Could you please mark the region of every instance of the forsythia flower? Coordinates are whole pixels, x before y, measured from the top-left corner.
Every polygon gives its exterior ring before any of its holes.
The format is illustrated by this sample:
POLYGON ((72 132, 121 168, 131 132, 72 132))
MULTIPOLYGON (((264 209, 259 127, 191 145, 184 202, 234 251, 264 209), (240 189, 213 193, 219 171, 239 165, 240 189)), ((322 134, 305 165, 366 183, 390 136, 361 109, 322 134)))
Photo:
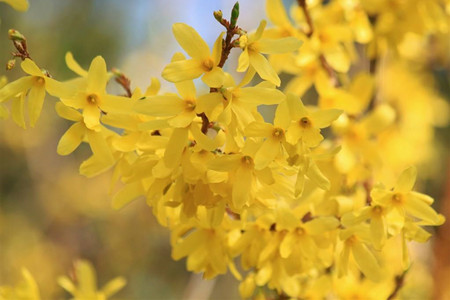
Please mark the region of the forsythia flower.
POLYGON ((76 280, 77 285, 65 276, 58 277, 58 284, 72 295, 74 300, 105 300, 116 293, 124 287, 127 281, 122 277, 115 278, 108 282, 104 287, 99 290, 97 288, 97 281, 95 271, 91 264, 87 261, 83 260, 79 260, 74 263, 76 280))
POLYGON ((222 85, 224 78, 224 72, 218 65, 221 59, 222 47, 222 35, 219 36, 215 43, 211 55, 209 47, 206 43, 192 27, 182 23, 177 23, 173 25, 173 32, 176 39, 181 46, 193 59, 174 61, 165 67, 162 73, 163 78, 172 82, 179 82, 200 77, 203 74, 202 80, 210 87, 219 87, 222 85))
POLYGON ((0 286, 0 300, 8 300, 12 299, 21 300, 39 300, 41 299, 38 286, 36 282, 30 272, 26 269, 22 267, 22 273, 23 281, 19 282, 15 287, 4 286, 0 286))
POLYGON ((255 33, 248 35, 242 35, 239 40, 239 46, 244 50, 239 57, 239 64, 237 70, 239 72, 243 72, 247 70, 250 64, 262 78, 271 82, 279 87, 281 82, 277 74, 266 58, 260 53, 269 54, 283 53, 295 51, 301 47, 301 41, 293 37, 289 37, 278 39, 261 38, 266 25, 266 21, 262 21, 255 33))
MULTIPOLYGON (((33 128, 36 123, 40 115, 45 97, 45 91, 54 96, 63 97, 71 93, 70 88, 65 88, 63 84, 45 75, 33 61, 29 59, 25 59, 21 64, 22 69, 31 76, 23 77, 6 85, 0 89, 0 103, 8 100, 21 94, 25 97, 25 94, 28 93, 28 105, 30 124, 33 128)), ((24 107, 22 103, 20 107, 24 107)))
POLYGON ((106 94, 106 85, 108 80, 108 76, 106 68, 106 64, 103 58, 98 55, 91 63, 87 76, 85 85, 71 96, 67 97, 61 97, 62 102, 66 105, 78 109, 82 109, 83 118, 86 125, 89 129, 100 131, 100 117, 101 113, 106 113, 110 112, 117 113, 130 113, 132 105, 130 100, 124 97, 106 94))
POLYGON ((15 9, 19 11, 24 11, 28 10, 29 5, 28 0, 0 0, 0 2, 4 2, 10 5, 15 9))

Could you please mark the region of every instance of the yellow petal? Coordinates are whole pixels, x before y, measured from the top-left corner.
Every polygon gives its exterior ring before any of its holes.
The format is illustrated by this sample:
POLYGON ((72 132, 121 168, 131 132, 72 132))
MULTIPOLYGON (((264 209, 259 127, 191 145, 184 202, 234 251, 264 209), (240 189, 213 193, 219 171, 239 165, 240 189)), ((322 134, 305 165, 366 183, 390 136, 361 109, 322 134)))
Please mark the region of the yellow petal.
POLYGON ((258 105, 264 104, 267 105, 279 104, 283 99, 284 101, 285 95, 280 91, 275 89, 256 87, 249 87, 247 88, 241 88, 239 92, 239 100, 243 102, 258 105))
POLYGON ((172 168, 176 166, 179 162, 183 151, 187 144, 188 138, 188 128, 175 128, 173 131, 171 136, 168 142, 166 150, 164 156, 164 160, 165 164, 168 168, 172 168))
POLYGON ((258 271, 255 278, 255 281, 258 286, 262 286, 266 284, 270 279, 271 278, 273 269, 272 268, 272 264, 269 262, 268 262, 260 269, 258 271))
POLYGON ((404 192, 402 193, 411 191, 415 183, 417 175, 417 169, 413 166, 404 170, 399 177, 396 184, 393 191, 404 192))
POLYGON ((83 140, 86 130, 85 126, 81 122, 77 122, 70 127, 64 134, 59 141, 57 147, 57 153, 60 155, 67 155, 73 152, 80 145, 83 140))
POLYGON ((258 53, 249 53, 250 64, 254 67, 256 71, 260 76, 263 79, 267 80, 271 82, 277 86, 280 86, 281 81, 280 80, 277 74, 269 62, 262 54, 258 53))
POLYGON ((82 77, 87 77, 88 73, 87 71, 82 68, 74 58, 72 53, 71 52, 67 52, 65 56, 65 60, 66 64, 70 70, 82 77))
POLYGON ((112 200, 112 205, 113 209, 118 210, 122 208, 129 203, 138 197, 145 194, 145 190, 140 181, 139 181, 129 184, 128 184, 115 195, 112 200))
POLYGON ((126 279, 122 277, 117 277, 107 283, 101 290, 104 295, 108 298, 116 293, 123 288, 126 284, 126 279))
POLYGON ((216 66, 210 71, 205 73, 203 77, 202 76, 202 81, 210 87, 214 88, 218 88, 222 86, 225 78, 225 76, 224 72, 222 68, 216 66))
POLYGON ((21 63, 21 67, 26 74, 27 72, 27 74, 39 77, 44 77, 44 75, 41 70, 36 64, 35 62, 30 59, 27 58, 21 63))
POLYGON ((310 116, 313 122, 313 125, 318 128, 322 128, 330 126, 332 122, 336 120, 342 113, 343 112, 342 110, 334 109, 329 109, 325 110, 321 110, 315 111, 310 114, 310 116))
POLYGON ((338 72, 345 73, 349 70, 351 63, 349 56, 345 51, 343 47, 339 45, 332 48, 328 49, 324 53, 326 60, 330 65, 332 68, 338 72))
POLYGON ((24 108, 25 94, 24 92, 21 96, 14 99, 13 98, 11 110, 13 121, 19 126, 25 129, 26 127, 24 117, 24 108))
POLYGON ((267 138, 263 143, 261 147, 258 151, 255 156, 255 169, 259 170, 264 168, 268 166, 276 157, 279 154, 280 150, 280 142, 277 140, 271 138, 267 138))
POLYGON ((209 120, 211 121, 215 121, 223 110, 223 97, 221 93, 217 93, 213 92, 215 93, 210 93, 200 96, 197 100, 196 113, 200 114, 201 113, 205 113, 209 120))
POLYGON ((308 234, 313 235, 320 235, 326 232, 336 229, 340 224, 338 220, 334 217, 318 217, 308 222, 307 222, 303 225, 308 234))
POLYGON ((100 174, 110 169, 113 164, 111 163, 107 163, 102 159, 96 156, 97 155, 93 155, 86 160, 81 163, 79 170, 80 174, 89 178, 91 178, 100 174))
POLYGON ((19 93, 27 91, 33 84, 34 80, 32 76, 25 76, 4 86, 0 89, 0 103, 9 100, 13 97, 17 96, 19 93))
POLYGON ((267 21, 263 20, 262 20, 259 25, 255 33, 249 36, 249 43, 252 42, 259 40, 262 36, 264 32, 264 30, 267 24, 267 21))
POLYGON ((289 109, 287 104, 286 101, 284 101, 278 105, 275 112, 274 122, 274 126, 277 127, 281 128, 286 129, 288 128, 291 122, 289 109))
POLYGON ((258 49, 260 53, 269 54, 277 54, 295 51, 299 49, 303 42, 294 37, 285 37, 287 38, 273 39, 267 39, 265 38, 258 41, 258 49))
POLYGON ((270 137, 274 128, 272 124, 256 121, 251 123, 245 128, 245 135, 249 137, 270 137))
POLYGON ((292 26, 287 15, 286 10, 283 4, 282 0, 270 0, 266 1, 266 10, 269 20, 275 25, 282 28, 288 28, 292 26))
POLYGON ((101 103, 100 108, 105 112, 129 114, 133 112, 134 103, 132 99, 125 97, 105 94, 101 96, 101 103))
POLYGON ((205 68, 203 66, 203 61, 196 59, 191 59, 189 60, 177 61, 169 63, 164 69, 162 73, 162 77, 168 81, 173 82, 177 82, 194 79, 199 77, 205 72, 205 68))
POLYGON ((232 189, 232 199, 234 207, 239 210, 250 200, 251 192, 253 184, 253 178, 252 169, 240 165, 236 171, 235 176, 236 179, 233 184, 232 189))
POLYGON ((138 101, 135 105, 135 109, 137 112, 154 116, 173 116, 181 113, 184 109, 183 101, 177 96, 164 95, 166 96, 154 96, 147 99, 138 101))
POLYGON ((330 182, 327 177, 326 178, 315 163, 311 163, 306 173, 307 177, 316 184, 318 185, 318 187, 324 190, 329 190, 331 185, 330 182))
POLYGON ((224 172, 230 171, 236 169, 239 165, 242 156, 238 155, 234 155, 232 154, 230 155, 224 155, 216 158, 208 162, 208 168, 212 170, 224 172))
POLYGON ((280 244, 280 256, 283 258, 288 258, 291 254, 294 248, 294 247, 297 243, 296 235, 292 232, 288 232, 285 236, 283 240, 280 244))
POLYGON ((210 138, 201 132, 200 125, 201 124, 197 124, 193 123, 190 127, 191 132, 195 140, 201 148, 208 151, 212 151, 221 146, 217 144, 216 141, 210 138))
POLYGON ((193 58, 203 59, 210 56, 210 52, 209 46, 207 44, 196 31, 195 29, 190 26, 183 23, 175 23, 172 28, 174 35, 176 39, 180 45, 186 52, 189 55, 193 58))
POLYGON ((60 98, 69 98, 73 97, 76 92, 76 86, 72 84, 68 83, 64 83, 60 82, 48 77, 45 77, 45 88, 50 95, 60 98))
POLYGON ((372 237, 372 241, 375 249, 377 250, 381 250, 384 245, 386 238, 386 226, 384 217, 383 217, 379 215, 372 217, 370 225, 370 232, 372 237))
POLYGON ((373 281, 378 282, 382 277, 381 270, 379 265, 375 257, 367 248, 363 243, 357 241, 352 244, 351 248, 352 250, 353 256, 359 268, 363 274, 373 281))
POLYGON ((99 120, 100 116, 100 111, 98 107, 94 105, 86 105, 83 110, 83 117, 85 125, 90 129, 95 130, 97 131, 100 124, 99 120))
POLYGON ((87 130, 87 138, 91 149, 94 155, 95 156, 96 156, 98 160, 105 163, 106 164, 113 164, 114 162, 114 158, 112 154, 111 150, 102 133, 91 130, 87 130))
POLYGON ((15 9, 19 11, 24 11, 28 10, 29 4, 27 0, 0 0, 0 2, 5 2, 12 6, 15 9))
POLYGON ((105 60, 101 56, 97 56, 92 61, 88 72, 87 81, 87 87, 86 89, 88 93, 94 93, 101 94, 105 91, 108 78, 107 69, 105 60))
POLYGON ((65 105, 61 102, 57 102, 55 105, 55 109, 58 115, 63 118, 68 120, 75 121, 80 121, 83 119, 81 113, 76 110, 65 105))
POLYGON ((29 111, 30 127, 34 127, 41 113, 44 101, 45 95, 45 87, 42 85, 38 86, 34 86, 30 89, 28 97, 28 107, 29 111))
POLYGON ((250 62, 248 49, 244 49, 242 53, 240 55, 238 60, 238 64, 237 71, 240 72, 244 72, 248 69, 250 62))
POLYGON ((183 81, 175 83, 176 88, 179 94, 183 99, 188 100, 192 100, 196 99, 196 90, 194 82, 191 80, 185 80, 187 81, 183 81))
POLYGON ((421 219, 426 222, 432 225, 436 225, 440 223, 440 219, 439 216, 433 208, 420 199, 415 197, 410 194, 407 194, 407 198, 404 204, 405 209, 407 213, 411 215, 421 219))
POLYGON ((194 111, 183 111, 176 116, 172 118, 167 121, 170 126, 178 128, 184 128, 190 125, 195 117, 196 117, 196 115, 194 111))
POLYGON ((224 32, 222 32, 216 40, 213 47, 212 56, 215 65, 218 65, 220 62, 222 54, 222 50, 223 38, 224 32))

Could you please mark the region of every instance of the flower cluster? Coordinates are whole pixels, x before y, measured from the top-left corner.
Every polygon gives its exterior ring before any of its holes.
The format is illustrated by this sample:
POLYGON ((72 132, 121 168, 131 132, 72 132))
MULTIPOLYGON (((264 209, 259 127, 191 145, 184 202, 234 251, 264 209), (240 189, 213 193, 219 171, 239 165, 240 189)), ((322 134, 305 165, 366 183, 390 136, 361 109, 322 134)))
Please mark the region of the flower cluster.
MULTIPOLYGON (((112 169, 112 190, 120 183, 121 187, 111 201, 116 210, 143 196, 160 224, 170 229, 173 259, 187 258, 187 270, 202 273, 206 279, 231 271, 241 283, 240 291, 242 298, 249 298, 266 286, 281 295, 304 298, 322 298, 332 294, 346 299, 358 292, 360 286, 383 287, 382 297, 387 298, 394 289, 394 276, 409 268, 407 241, 425 242, 431 236, 422 226, 437 226, 445 221, 431 206, 433 198, 413 191, 417 170, 409 165, 420 164, 429 153, 436 106, 444 107, 441 99, 411 74, 412 57, 418 54, 405 51, 409 43, 426 43, 428 35, 448 31, 448 16, 441 0, 418 1, 310 1, 300 0, 292 7, 290 19, 281 0, 266 0, 268 17, 274 26, 266 29, 266 21, 262 21, 256 31, 250 33, 236 25, 240 7, 235 6, 230 21, 223 18, 220 11, 213 14, 226 31, 219 35, 211 49, 194 28, 182 23, 173 24, 173 34, 185 53, 175 53, 161 74, 164 79, 174 84, 176 92, 161 92, 158 79, 154 78, 146 91, 137 88, 126 96, 110 95, 105 88, 112 78, 129 89, 129 80, 118 70, 109 72, 101 55, 94 58, 88 70, 84 70, 68 52, 66 56, 67 65, 77 77, 62 83, 52 78, 28 57, 23 57, 22 68, 27 75, 0 88, 0 113, 4 118, 8 114, 5 103, 10 101, 13 120, 25 129, 24 108, 28 108, 29 125, 34 126, 39 117, 46 93, 59 98, 55 108, 59 116, 73 123, 60 139, 56 152, 62 155, 71 154, 82 142, 89 145, 93 154, 80 165, 80 174, 91 177, 112 169), (395 251, 397 244, 402 246, 403 266, 388 268, 387 253, 395 251), (223 67, 231 50, 240 52, 238 63, 227 67, 243 74, 239 80, 223 67), (274 119, 270 120, 260 112, 261 105, 275 107, 274 119), (369 61, 369 67, 349 72, 352 65, 361 60, 369 61), (310 89, 317 92, 317 102, 301 100, 310 89), (291 74, 285 82, 280 80, 279 73, 291 74), (236 257, 240 257, 241 269, 234 264, 236 257), (393 184, 385 189, 383 182, 393 184), (395 78, 385 85, 386 78, 395 78)), ((78 291, 65 278, 60 283, 75 296, 78 291)))

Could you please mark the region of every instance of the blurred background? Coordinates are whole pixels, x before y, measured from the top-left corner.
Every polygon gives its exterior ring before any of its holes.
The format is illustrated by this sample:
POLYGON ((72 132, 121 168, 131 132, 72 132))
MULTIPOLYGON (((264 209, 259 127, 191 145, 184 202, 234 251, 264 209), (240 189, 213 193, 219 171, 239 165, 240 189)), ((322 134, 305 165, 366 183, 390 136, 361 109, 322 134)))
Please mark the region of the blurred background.
MULTIPOLYGON (((68 273, 74 260, 81 258, 90 260, 98 272, 100 286, 117 275, 125 276, 129 284, 116 296, 134 299, 200 299, 205 296, 214 299, 239 299, 236 280, 229 275, 207 282, 202 281, 200 275, 191 275, 185 269, 185 261, 174 262, 170 255, 169 232, 158 225, 144 200, 136 201, 117 212, 111 209, 109 190, 110 173, 89 180, 78 174, 78 165, 88 157, 89 150, 83 147, 68 157, 57 156, 56 144, 70 124, 57 117, 54 111, 54 99, 47 96, 42 114, 35 128, 23 130, 10 119, 0 122, 0 285, 15 283, 20 276, 20 267, 25 266, 34 275, 44 299, 59 299, 68 295, 55 283, 57 277, 68 273)), ((103 55, 109 68, 117 67, 132 79, 132 87, 146 88, 152 76, 160 77, 161 71, 175 51, 181 51, 172 34, 171 25, 177 21, 192 25, 211 46, 223 28, 213 18, 212 11, 221 9, 227 19, 235 0, 132 0, 128 1, 118 0, 31 0, 30 9, 23 14, 0 2, 0 76, 7 74, 3 66, 9 59, 13 47, 7 37, 8 28, 17 29, 27 37, 29 50, 34 60, 61 81, 74 77, 64 64, 64 54, 69 50, 86 70, 95 55, 103 55)), ((447 126, 437 130, 436 138, 439 142, 440 157, 432 162, 436 172, 426 180, 425 191, 436 199, 438 206, 447 211, 448 220, 450 187, 448 176, 450 134, 447 126), (446 197, 447 208, 442 207, 446 197)), ((265 15, 264 1, 242 0, 240 4, 241 17, 239 23, 242 28, 254 30, 265 15)), ((433 73, 442 97, 450 101, 449 62, 433 65, 433 73)), ((438 230, 446 230, 440 248, 434 251, 438 260, 450 255, 447 237, 450 231, 447 225, 438 230)), ((8 79, 13 80, 21 76, 21 68, 17 67, 8 73, 8 79)), ((429 248, 421 255, 429 256, 433 251, 429 248)), ((166 83, 162 82, 164 90, 172 88, 166 83)), ((433 279, 423 284, 431 288, 433 279)), ((111 86, 111 91, 120 91, 118 87, 111 86)), ((293 1, 284 1, 288 5, 293 1)))

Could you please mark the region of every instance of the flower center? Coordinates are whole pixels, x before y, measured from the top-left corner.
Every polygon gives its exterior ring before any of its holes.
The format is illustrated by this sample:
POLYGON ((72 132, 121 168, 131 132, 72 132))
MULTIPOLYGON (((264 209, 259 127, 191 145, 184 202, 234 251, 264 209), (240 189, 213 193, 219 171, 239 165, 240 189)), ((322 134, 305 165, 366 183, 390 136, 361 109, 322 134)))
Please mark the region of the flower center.
POLYGON ((204 60, 202 64, 203 69, 206 71, 211 71, 214 67, 214 62, 211 58, 207 58, 209 59, 204 60))
POLYGON ((284 135, 284 130, 280 128, 275 128, 272 133, 273 138, 278 139, 278 140, 282 138, 284 135))
POLYGON ((35 77, 35 82, 37 85, 41 85, 45 84, 45 79, 41 77, 35 77))
POLYGON ((196 103, 194 101, 190 100, 185 100, 185 107, 186 111, 191 111, 195 110, 196 106, 196 103))
POLYGON ((249 156, 243 156, 241 160, 242 165, 249 168, 253 168, 254 164, 253 159, 249 156))
POLYGON ((399 204, 403 203, 404 198, 402 194, 398 193, 394 194, 392 197, 392 201, 395 203, 399 204))
POLYGON ((97 95, 95 94, 89 94, 86 99, 89 104, 98 106, 99 99, 97 95))
POLYGON ((312 123, 310 119, 308 117, 304 117, 299 120, 299 125, 303 128, 308 128, 312 127, 312 123))

